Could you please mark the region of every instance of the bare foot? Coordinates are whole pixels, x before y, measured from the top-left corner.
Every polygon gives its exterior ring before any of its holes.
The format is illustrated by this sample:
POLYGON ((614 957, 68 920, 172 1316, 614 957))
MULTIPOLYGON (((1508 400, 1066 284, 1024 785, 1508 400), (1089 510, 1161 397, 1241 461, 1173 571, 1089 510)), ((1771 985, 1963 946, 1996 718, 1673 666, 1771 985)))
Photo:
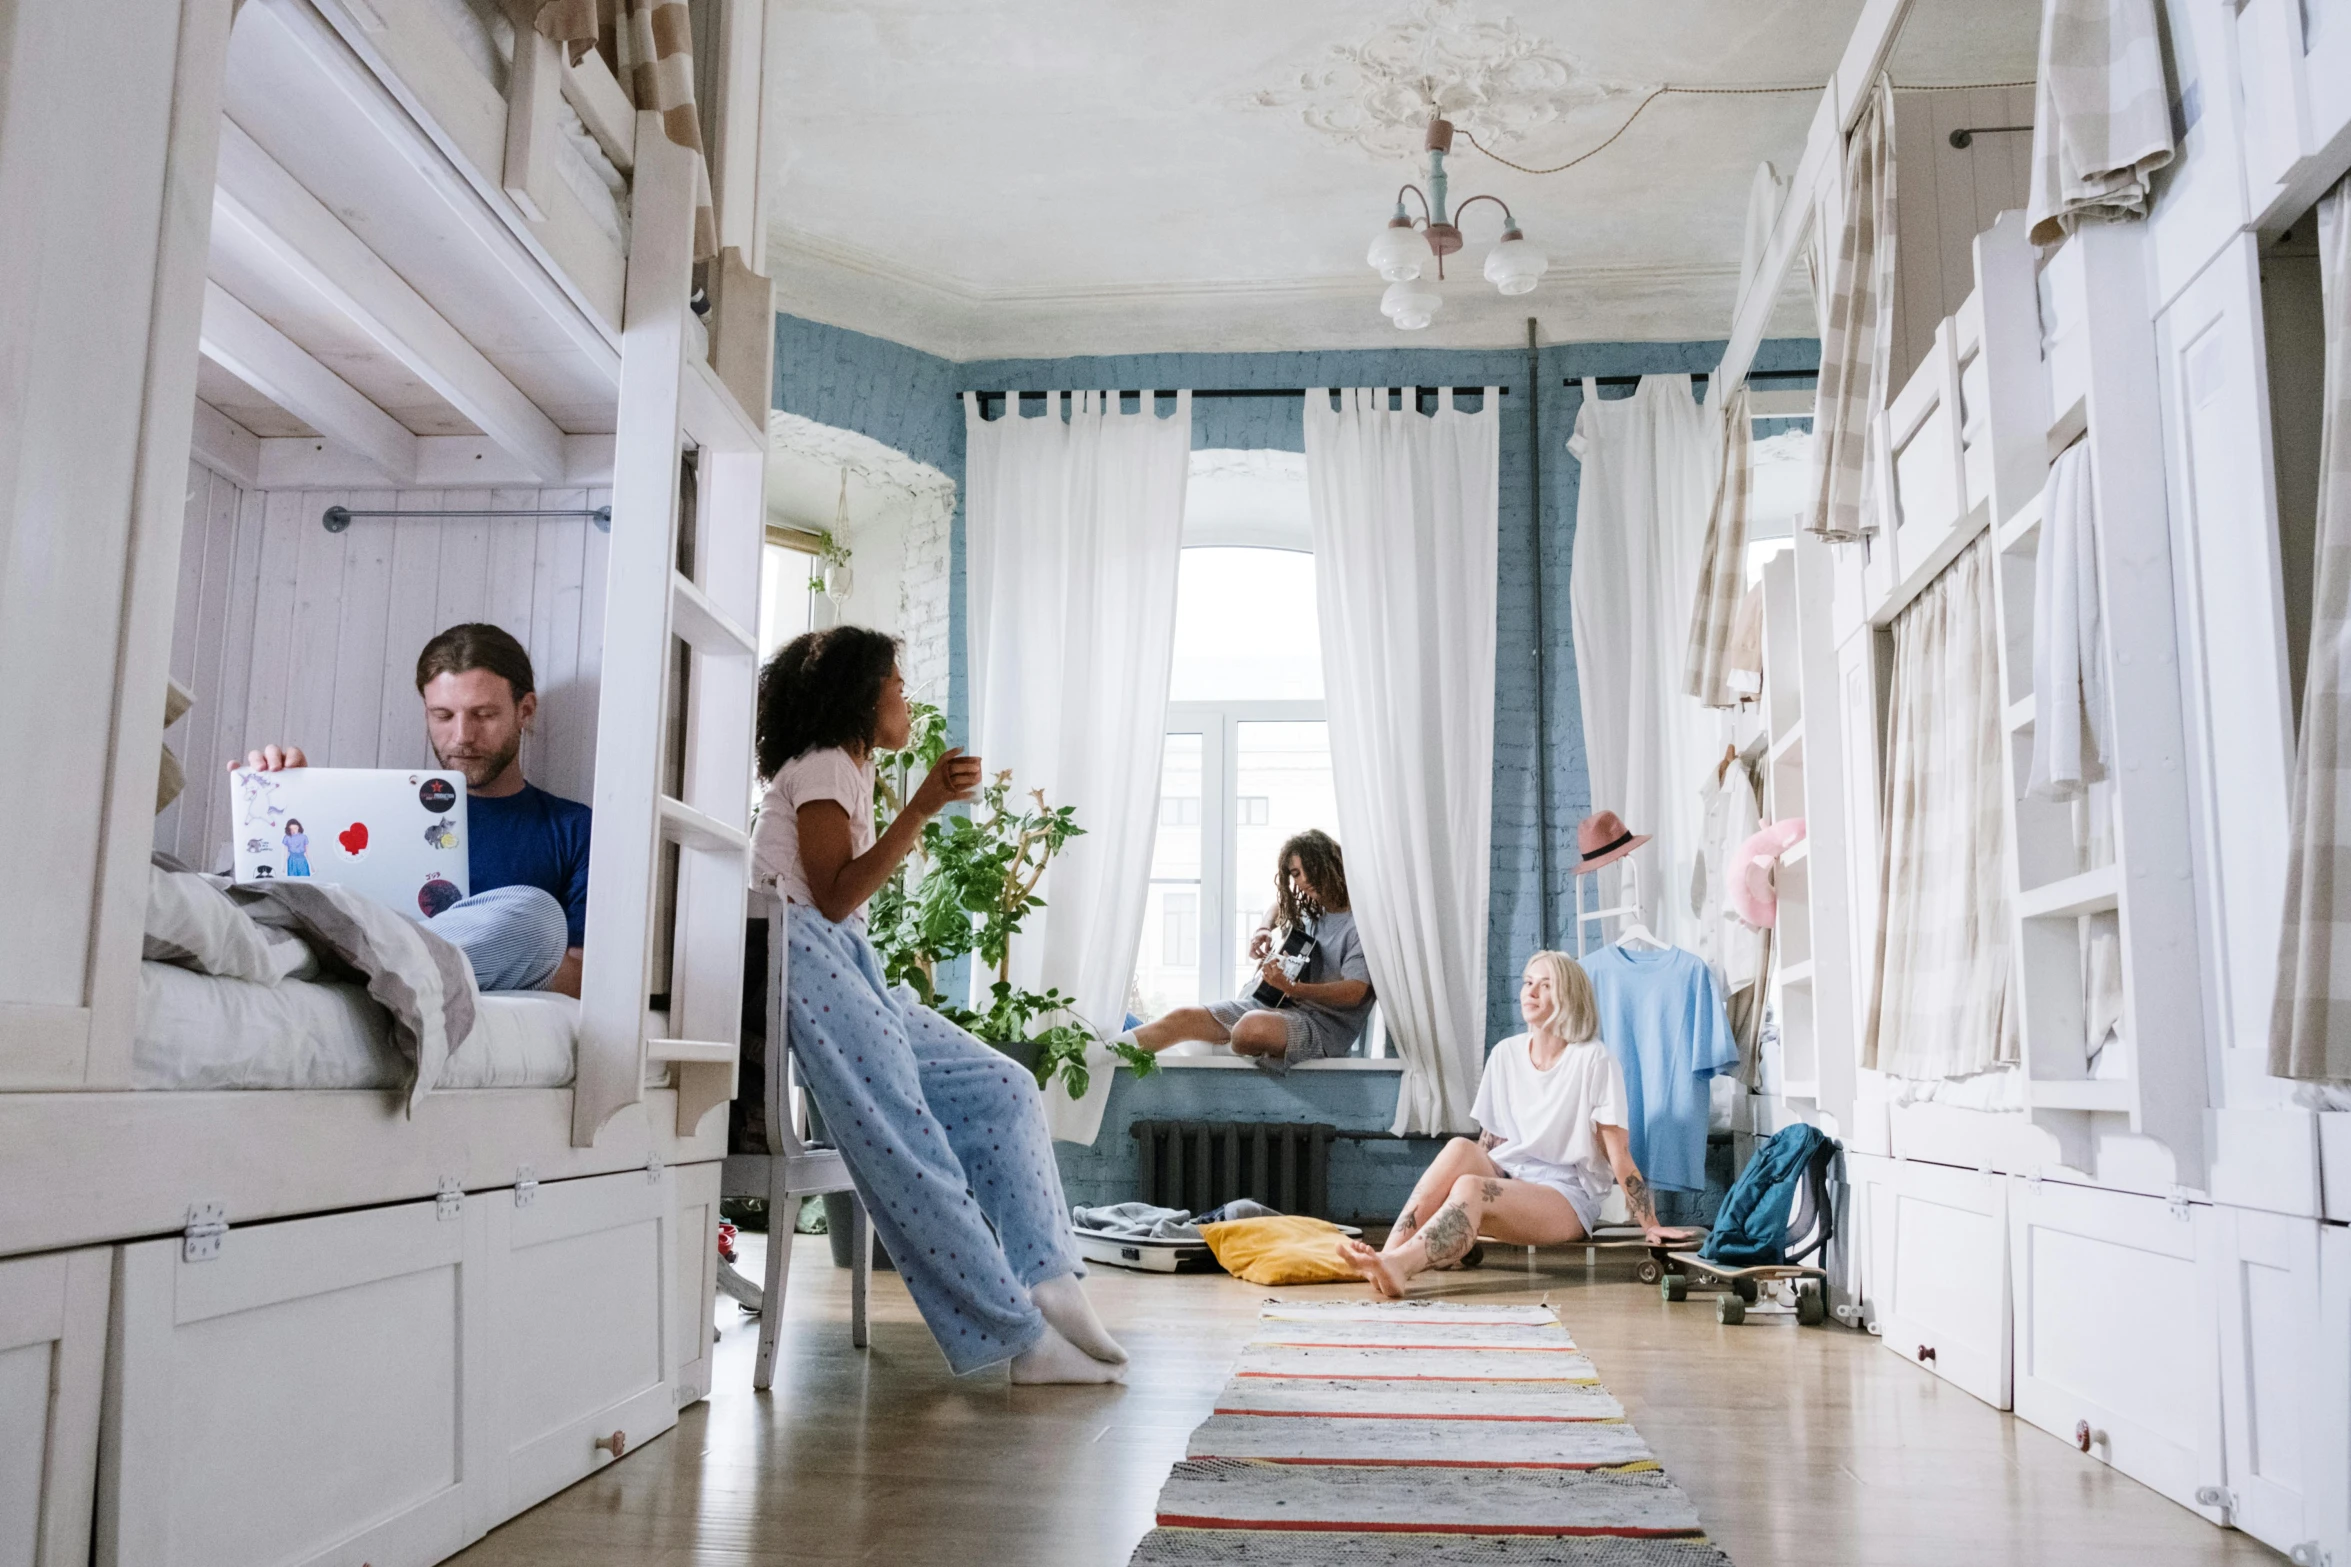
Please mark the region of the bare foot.
POLYGON ((1405 1278, 1394 1266, 1390 1255, 1375 1250, 1355 1238, 1342 1236, 1338 1243, 1342 1260, 1358 1272, 1385 1298, 1402 1299, 1405 1295, 1405 1278))

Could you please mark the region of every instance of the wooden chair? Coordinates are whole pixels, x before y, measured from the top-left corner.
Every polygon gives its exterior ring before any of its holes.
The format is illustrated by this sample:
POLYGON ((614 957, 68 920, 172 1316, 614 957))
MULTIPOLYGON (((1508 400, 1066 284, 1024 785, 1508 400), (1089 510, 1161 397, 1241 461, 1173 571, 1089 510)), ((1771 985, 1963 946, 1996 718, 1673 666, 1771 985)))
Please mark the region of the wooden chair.
POLYGON ((803 1110, 794 1091, 794 1064, 787 1033, 788 923, 784 901, 771 887, 753 890, 749 909, 754 918, 764 914, 768 929, 765 992, 766 1047, 765 1118, 767 1153, 730 1153, 724 1162, 723 1195, 766 1199, 770 1224, 760 1306, 760 1331, 753 1383, 757 1391, 770 1388, 792 1254, 793 1229, 803 1197, 836 1193, 850 1193, 851 1335, 855 1348, 868 1346, 868 1295, 871 1265, 871 1228, 838 1149, 808 1144, 803 1110))

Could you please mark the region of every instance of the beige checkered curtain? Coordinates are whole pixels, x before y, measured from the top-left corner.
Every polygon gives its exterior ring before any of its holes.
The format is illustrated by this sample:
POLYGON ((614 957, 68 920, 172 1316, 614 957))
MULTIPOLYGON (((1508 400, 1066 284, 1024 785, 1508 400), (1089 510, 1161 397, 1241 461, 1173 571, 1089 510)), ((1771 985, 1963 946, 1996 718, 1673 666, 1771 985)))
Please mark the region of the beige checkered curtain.
POLYGON ((1863 1065, 1904 1078, 1935 1079, 1975 1074, 2017 1059, 2009 1017, 2010 925, 2005 886, 2006 828, 1994 596, 1997 566, 1988 534, 1967 548, 1897 619, 1889 711, 1879 946, 1863 1065))
POLYGON ((691 24, 684 0, 543 0, 530 15, 537 32, 564 46, 569 60, 576 64, 592 51, 602 55, 638 108, 659 113, 667 139, 696 153, 696 182, 694 260, 706 260, 718 253, 715 214, 695 95, 691 24))
POLYGON ((1720 472, 1699 564, 1699 573, 1685 662, 1685 691, 1709 708, 1735 708, 1740 699, 1727 682, 1732 632, 1745 586, 1745 547, 1752 479, 1752 431, 1747 390, 1743 385, 1727 403, 1721 445, 1720 472))
POLYGON ((2316 592, 2291 808, 2290 855, 2269 1064, 2272 1074, 2295 1079, 2351 1079, 2351 178, 2344 179, 2320 200, 2319 227, 2325 330, 2324 411, 2318 496, 2316 592))
POLYGON ((1815 419, 1815 493, 1805 527, 1831 541, 1850 541, 1861 536, 1870 426, 1884 399, 1883 383, 1890 347, 1895 255, 1895 167, 1894 122, 1889 85, 1882 77, 1847 142, 1841 217, 1821 338, 1821 360, 1815 419))
POLYGON ((2155 0, 2045 0, 2040 47, 2028 216, 2033 243, 2054 244, 2086 222, 2126 220, 2145 216, 2151 173, 2171 161, 2174 150, 2155 0))

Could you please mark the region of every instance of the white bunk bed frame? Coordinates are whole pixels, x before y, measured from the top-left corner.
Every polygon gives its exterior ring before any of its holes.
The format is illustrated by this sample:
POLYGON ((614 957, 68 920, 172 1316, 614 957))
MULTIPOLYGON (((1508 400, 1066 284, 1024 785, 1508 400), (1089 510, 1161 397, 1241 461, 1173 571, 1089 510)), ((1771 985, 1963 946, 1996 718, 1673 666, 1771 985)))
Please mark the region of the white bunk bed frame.
POLYGON ((0 1558, 43 1563, 434 1562, 658 1432, 707 1391, 719 1177, 736 1078, 772 311, 760 265, 766 0, 719 0, 716 56, 702 71, 719 237, 707 355, 690 313, 696 165, 592 56, 575 67, 525 26, 504 103, 444 42, 417 0, 189 0, 165 9, 98 0, 26 13, 0 62, 0 197, 18 221, 0 242, 0 401, 14 429, 0 455, 0 655, 46 699, 0 709, 0 736, 87 770, 100 805, 54 815, 25 869, 58 903, 0 943, 0 1411, 0 1558), (612 504, 581 1021, 572 1087, 431 1093, 410 1120, 383 1091, 139 1092, 129 1087, 151 818, 189 451, 250 488, 610 483, 612 504), (342 214, 223 112, 233 28, 257 27, 339 111, 320 126, 404 170, 376 211, 431 212, 460 267, 501 281, 493 311, 526 323, 571 385, 603 385, 611 434, 564 430, 503 342, 472 341, 342 214), (231 229, 475 423, 481 435, 415 435, 206 272, 214 231, 231 229), (546 165, 559 93, 633 182, 628 248, 615 253, 546 165), (195 401, 198 353, 236 367, 324 437, 257 439, 195 401))
MULTIPOLYGON (((1818 1076, 1758 1110, 1759 1129, 1801 1116, 1847 1139, 1851 1244, 1835 1304, 1897 1353, 2222 1524, 2244 1529, 2309 1566, 2351 1559, 2351 1116, 2298 1110, 2265 1063, 2292 749, 2260 254, 2351 166, 2351 19, 2335 8, 2164 0, 2187 133, 2143 223, 2089 229, 2038 256, 2011 212, 1975 240, 1975 292, 1941 324, 1920 366, 1872 412, 1880 529, 1866 550, 1801 538, 1767 605, 1771 689, 1797 699, 1772 715, 1771 813, 1806 812, 1813 846, 1809 918, 1818 1076), (1857 1064, 1875 916, 1881 629, 1962 549, 1989 532, 1998 557, 2006 747, 2020 785, 2030 744, 2032 571, 2046 465, 2074 440, 2088 441, 2101 489, 2101 570, 2117 759, 2114 865, 2085 869, 2043 804, 2012 798, 2009 876, 2023 1055, 2010 1108, 1889 1102, 1857 1064), (2081 1040, 2081 916, 2115 910, 2122 929, 2126 1025, 2119 1063, 2090 1071, 2081 1040), (1784 643, 1773 610, 1784 606, 1798 622, 1784 643)), ((1815 120, 1803 161, 1736 319, 1716 384, 1726 396, 1744 374, 1807 234, 1835 233, 1843 144, 1902 28, 1908 0, 1869 0, 1815 120)))

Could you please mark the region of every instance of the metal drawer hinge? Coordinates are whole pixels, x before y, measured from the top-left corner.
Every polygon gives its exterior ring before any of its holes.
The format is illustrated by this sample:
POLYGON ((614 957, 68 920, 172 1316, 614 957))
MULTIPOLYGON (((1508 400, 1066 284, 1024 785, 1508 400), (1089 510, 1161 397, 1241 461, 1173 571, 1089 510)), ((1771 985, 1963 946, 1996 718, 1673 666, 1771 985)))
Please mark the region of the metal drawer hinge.
POLYGON ((2332 1553, 2326 1551, 2318 1540, 2299 1542, 2288 1552, 2288 1559, 2296 1567, 2328 1567, 2332 1560, 2332 1553))
POLYGON ((2197 1488, 2193 1498, 2198 1506, 2216 1509, 2225 1514, 2232 1514, 2237 1510, 2238 1499, 2235 1491, 2225 1487, 2208 1485, 2197 1488))
POLYGON ((217 1257, 229 1227, 226 1221, 224 1204, 213 1202, 190 1205, 183 1233, 183 1261, 189 1263, 211 1260, 217 1257))
POLYGON ((2029 1171, 2026 1180, 2028 1194, 2035 1197, 2039 1196, 2043 1180, 2041 1169, 2036 1166, 2029 1171))
POLYGON ((523 1166, 517 1168, 514 1190, 514 1207, 525 1208, 534 1205, 538 1183, 533 1167, 523 1166))
POLYGON ((436 1218, 444 1222, 457 1219, 461 1214, 465 1195, 462 1180, 453 1176, 445 1176, 440 1181, 436 1195, 436 1218))
POLYGON ((665 1168, 663 1162, 657 1154, 648 1157, 645 1167, 645 1171, 649 1182, 657 1184, 660 1180, 665 1168))
POLYGON ((2191 1218, 2192 1209, 2189 1197, 2184 1189, 2175 1188, 2168 1199, 2168 1208, 2171 1218, 2184 1222, 2191 1218))

